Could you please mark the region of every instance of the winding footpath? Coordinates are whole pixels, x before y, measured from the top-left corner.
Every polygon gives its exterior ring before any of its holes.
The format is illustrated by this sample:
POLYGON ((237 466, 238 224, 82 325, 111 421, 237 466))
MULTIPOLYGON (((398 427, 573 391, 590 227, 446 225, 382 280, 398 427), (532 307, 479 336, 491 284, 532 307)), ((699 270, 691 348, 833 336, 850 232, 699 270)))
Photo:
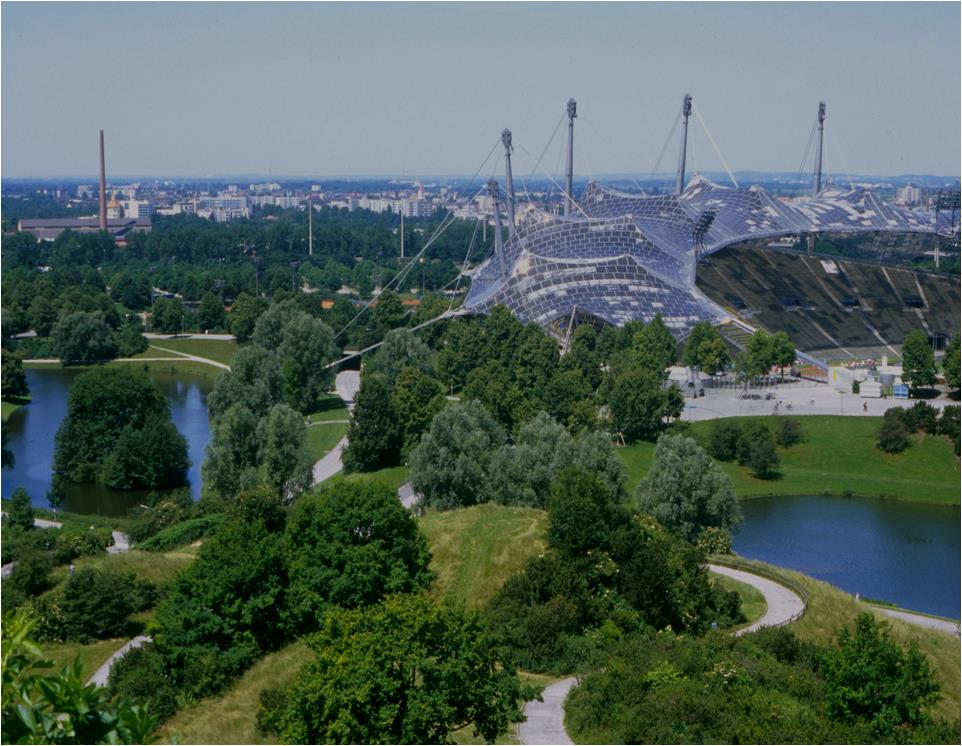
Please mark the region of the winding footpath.
MULTIPOLYGON (((347 444, 347 437, 345 434, 330 451, 314 464, 313 471, 313 484, 317 484, 330 478, 343 469, 342 453, 347 444)), ((335 388, 337 393, 344 402, 349 411, 353 410, 355 396, 360 387, 360 371, 348 370, 339 373, 335 380, 335 388)))
MULTIPOLYGON (((573 744, 564 727, 564 702, 570 691, 577 683, 576 677, 568 677, 550 685, 543 691, 541 701, 533 700, 526 703, 523 710, 526 718, 518 727, 518 739, 523 744, 573 744)), ((769 579, 747 572, 711 564, 706 567, 712 572, 752 586, 764 596, 767 604, 766 613, 754 623, 734 632, 737 637, 764 627, 785 625, 799 618, 805 609, 805 601, 791 590, 769 579)))

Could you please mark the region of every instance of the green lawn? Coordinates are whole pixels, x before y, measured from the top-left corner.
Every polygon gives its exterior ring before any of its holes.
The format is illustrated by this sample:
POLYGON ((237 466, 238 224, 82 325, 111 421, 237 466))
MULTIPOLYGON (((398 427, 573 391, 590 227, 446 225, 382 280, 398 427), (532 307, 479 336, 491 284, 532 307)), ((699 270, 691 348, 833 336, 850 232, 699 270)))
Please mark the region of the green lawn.
POLYGON ((0 404, 0 414, 2 414, 2 421, 6 422, 11 415, 22 406, 30 402, 30 397, 21 398, 4 399, 0 404))
POLYGON ((344 476, 347 481, 352 482, 366 483, 379 482, 386 485, 395 491, 409 480, 407 467, 403 465, 402 466, 392 467, 370 472, 358 472, 349 474, 344 476))
MULTIPOLYGON (((232 358, 238 348, 236 341, 196 338, 184 338, 182 339, 148 339, 151 348, 164 348, 211 359, 224 364, 229 365, 232 358)), ((153 349, 153 356, 165 356, 171 354, 163 352, 159 349, 153 349)))
POLYGON ((307 415, 313 421, 342 420, 350 420, 350 414, 342 399, 338 396, 333 394, 328 394, 320 401, 315 409, 307 415))
MULTIPOLYGON (((133 572, 136 576, 148 580, 161 587, 168 585, 180 571, 191 565, 195 558, 195 553, 179 550, 163 553, 141 551, 135 549, 125 553, 109 555, 107 553, 77 558, 73 564, 78 568, 88 566, 118 572, 133 572)), ((65 582, 68 576, 68 568, 63 565, 54 569, 50 579, 57 584, 65 582)))
POLYGON ((341 438, 346 434, 348 426, 346 423, 334 423, 323 425, 314 425, 306 428, 308 444, 314 461, 318 460, 332 449, 341 438))
POLYGON ((173 738, 180 744, 259 744, 278 743, 277 739, 260 733, 256 726, 256 716, 260 706, 259 696, 262 689, 270 687, 282 687, 291 683, 310 654, 304 642, 296 642, 281 650, 261 658, 222 696, 203 700, 179 712, 161 728, 158 734, 161 742, 168 742, 173 738))
MULTIPOLYGON (((109 365, 124 365, 135 366, 144 370, 150 370, 156 372, 175 374, 187 374, 216 380, 224 369, 204 363, 181 358, 175 359, 151 361, 142 360, 120 361, 112 361, 109 365)), ((153 356, 160 357, 166 354, 155 350, 153 356)))
POLYGON ((55 662, 57 669, 73 662, 75 658, 79 656, 84 666, 85 680, 91 676, 112 654, 118 650, 127 642, 127 638, 115 638, 106 640, 101 640, 85 645, 74 643, 48 643, 41 646, 45 656, 55 662))
POLYGON ((777 578, 783 578, 804 592, 808 604, 805 614, 789 627, 802 639, 824 644, 832 644, 841 626, 851 627, 859 612, 871 611, 891 625, 893 639, 906 648, 913 639, 917 641, 920 649, 926 656, 941 687, 942 696, 935 709, 936 714, 951 721, 959 719, 960 705, 960 646, 957 638, 952 635, 911 625, 876 612, 869 605, 855 601, 854 597, 829 584, 799 573, 758 561, 726 556, 720 561, 747 570, 757 568, 777 578))
POLYGON ((480 608, 490 600, 508 578, 522 570, 527 559, 545 550, 546 512, 535 509, 483 504, 476 506, 441 512, 431 512, 419 519, 419 526, 428 539, 432 555, 431 568, 437 577, 430 591, 435 598, 454 601, 473 608, 480 608))
MULTIPOLYGON (((776 478, 765 480, 756 477, 746 468, 733 463, 720 463, 731 478, 737 496, 849 494, 960 505, 959 462, 949 441, 943 438, 919 434, 913 437, 911 446, 901 454, 888 455, 875 447, 875 435, 882 418, 830 416, 797 416, 805 434, 803 442, 787 449, 778 448, 782 463, 776 478)), ((655 446, 650 443, 638 443, 616 451, 629 471, 629 491, 633 491, 650 466, 655 446)), ((705 442, 714 421, 691 423, 689 433, 705 442)), ((756 418, 771 427, 774 423, 771 417, 756 418)))

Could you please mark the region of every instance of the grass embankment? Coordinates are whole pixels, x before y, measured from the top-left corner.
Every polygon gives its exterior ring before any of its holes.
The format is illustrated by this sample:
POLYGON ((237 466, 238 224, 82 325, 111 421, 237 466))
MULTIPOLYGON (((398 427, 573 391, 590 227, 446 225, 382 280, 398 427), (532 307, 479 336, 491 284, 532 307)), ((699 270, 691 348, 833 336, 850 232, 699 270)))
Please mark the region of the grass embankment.
POLYGON ((343 478, 350 482, 365 483, 371 483, 378 482, 386 485, 395 491, 408 481, 409 481, 408 470, 406 466, 402 466, 392 467, 370 472, 358 472, 345 475, 343 478))
POLYGON ((50 643, 42 645, 44 656, 54 661, 56 669, 72 663, 78 656, 83 664, 85 679, 89 678, 111 655, 122 647, 129 640, 126 638, 112 638, 114 639, 101 640, 85 645, 74 643, 50 643))
POLYGON ((728 591, 734 591, 738 593, 741 604, 741 610, 746 620, 742 626, 746 626, 760 619, 767 610, 767 603, 763 595, 752 586, 725 576, 711 574, 710 578, 714 584, 728 591))
POLYGON ((0 403, 0 415, 2 415, 2 422, 6 423, 10 416, 21 407, 30 402, 31 400, 29 396, 25 397, 11 397, 4 399, 0 403))
POLYGON ((259 744, 278 743, 277 739, 259 733, 256 726, 256 716, 260 706, 260 693, 263 688, 283 687, 291 683, 310 654, 305 643, 297 642, 277 652, 260 659, 222 696, 205 699, 180 711, 159 730, 159 740, 165 742, 176 736, 176 742, 184 744, 259 744))
MULTIPOLYGON (((186 568, 194 561, 196 554, 191 548, 184 548, 164 553, 142 551, 134 549, 122 554, 101 554, 77 558, 73 563, 77 569, 88 567, 122 573, 131 572, 140 578, 148 580, 161 588, 172 582, 177 573, 186 568)), ((60 566, 51 571, 51 581, 56 584, 66 582, 70 570, 65 566, 60 566)))
POLYGON ((320 425, 313 425, 306 428, 308 446, 313 460, 317 461, 329 452, 346 433, 348 426, 345 422, 320 425))
POLYGON ((783 579, 802 590, 807 597, 807 609, 802 618, 789 626, 799 638, 823 645, 834 644, 839 629, 844 626, 852 627, 857 614, 868 611, 891 624, 893 639, 906 648, 913 639, 917 641, 920 649, 926 656, 942 689, 942 695, 934 711, 936 715, 952 721, 960 717, 960 646, 957 638, 953 635, 912 625, 885 615, 866 604, 855 601, 854 597, 831 585, 802 574, 762 562, 735 557, 713 558, 748 571, 758 569, 770 576, 783 579))
MULTIPOLYGON (((781 464, 775 479, 761 479, 736 463, 718 463, 731 478, 737 496, 796 495, 848 494, 954 505, 960 505, 960 467, 950 442, 943 438, 919 434, 912 437, 910 446, 901 454, 887 454, 876 448, 876 433, 881 424, 881 417, 798 416, 792 418, 801 423, 804 435, 802 442, 789 448, 778 448, 781 464)), ((650 467, 654 452, 654 444, 639 443, 616 451, 629 471, 629 491, 633 491, 650 467)), ((706 444, 714 421, 692 422, 687 430, 695 438, 706 444)), ((745 418, 757 419, 770 427, 774 424, 771 417, 745 418)))
POLYGON ((490 600, 508 578, 522 570, 528 558, 544 551, 547 518, 544 510, 484 504, 463 509, 430 513, 419 519, 419 526, 428 539, 432 555, 431 569, 436 575, 430 594, 437 599, 462 603, 471 608, 480 608, 490 600))

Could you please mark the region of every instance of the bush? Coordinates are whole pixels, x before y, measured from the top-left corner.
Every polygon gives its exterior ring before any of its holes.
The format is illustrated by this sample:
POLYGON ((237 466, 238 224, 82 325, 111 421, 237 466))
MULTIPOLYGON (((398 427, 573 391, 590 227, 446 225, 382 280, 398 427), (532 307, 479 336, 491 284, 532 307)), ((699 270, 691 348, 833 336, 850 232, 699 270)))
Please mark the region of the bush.
POLYGON ((938 429, 938 410, 923 401, 917 401, 912 407, 904 411, 904 416, 903 420, 908 431, 913 433, 921 431, 933 435, 937 433, 938 429))
POLYGON ((99 554, 105 551, 113 542, 111 532, 106 529, 91 529, 86 531, 62 529, 57 533, 54 549, 54 560, 56 564, 67 564, 79 557, 99 554))
POLYGON ((2 581, 2 604, 5 609, 14 609, 21 605, 30 598, 40 595, 50 587, 49 573, 53 567, 52 561, 48 555, 35 551, 30 551, 20 556, 8 577, 2 581))
POLYGON ((696 546, 700 551, 706 554, 732 554, 732 541, 730 531, 717 526, 711 526, 701 530, 697 537, 696 546))
POLYGON ((885 411, 882 424, 877 433, 877 447, 884 452, 891 454, 899 453, 905 450, 909 444, 908 433, 902 408, 895 407, 885 411))
MULTIPOLYGON (((175 499, 171 500, 165 499, 154 505, 142 505, 131 512, 132 525, 126 531, 133 544, 139 544, 163 530, 185 520, 191 505, 185 505, 183 501, 175 499)), ((187 492, 187 500, 191 500, 189 492, 187 492)))
POLYGON ((117 697, 131 698, 143 702, 160 722, 165 721, 177 711, 177 691, 165 668, 163 658, 152 643, 148 643, 138 648, 132 649, 112 665, 108 683, 108 691, 112 698, 117 697))
POLYGON ((798 420, 786 417, 778 418, 775 433, 775 439, 778 445, 787 448, 797 443, 801 442, 803 434, 801 424, 798 420))
POLYGON ((11 506, 7 520, 8 525, 12 527, 19 528, 24 531, 28 531, 34 529, 34 517, 29 495, 24 488, 18 487, 14 491, 11 497, 11 506))
POLYGON ((944 407, 938 423, 938 431, 941 435, 946 436, 954 443, 956 456, 960 455, 960 407, 957 405, 950 405, 944 407))
POLYGON ((742 425, 736 419, 715 419, 712 427, 709 439, 709 451, 714 458, 723 461, 734 461, 738 455, 738 445, 742 432, 742 425))
POLYGON ((127 632, 127 618, 133 613, 153 605, 157 596, 156 587, 148 581, 139 579, 132 573, 117 573, 84 566, 70 577, 62 590, 44 597, 38 605, 45 620, 41 632, 46 639, 86 643, 94 639, 103 639, 120 636, 127 632))
POLYGON ((757 422, 751 422, 744 428, 738 442, 738 458, 741 465, 750 467, 756 475, 764 479, 770 477, 779 466, 779 459, 776 449, 773 435, 765 426, 757 422))
POLYGON ((170 550, 193 542, 205 536, 209 536, 225 523, 227 517, 221 513, 213 513, 208 515, 183 521, 160 531, 144 541, 137 544, 138 549, 161 552, 170 550))
POLYGON ((48 552, 54 548, 57 536, 62 532, 57 529, 35 530, 26 531, 3 524, 2 532, 2 540, 0 540, 0 554, 2 554, 2 565, 15 561, 27 553, 36 552, 48 552))

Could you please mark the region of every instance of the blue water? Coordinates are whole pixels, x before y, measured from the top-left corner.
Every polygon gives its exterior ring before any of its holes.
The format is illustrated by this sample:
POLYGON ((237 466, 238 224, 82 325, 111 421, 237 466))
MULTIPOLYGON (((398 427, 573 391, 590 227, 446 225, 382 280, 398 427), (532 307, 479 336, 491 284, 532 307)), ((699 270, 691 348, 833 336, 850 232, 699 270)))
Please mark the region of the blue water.
POLYGON ((954 507, 860 498, 801 496, 791 497, 756 498, 740 501, 744 520, 732 543, 737 554, 795 570, 828 582, 853 594, 887 601, 906 608, 958 619, 960 615, 960 510, 954 507))
MULTIPOLYGON (((35 506, 48 507, 46 496, 51 483, 55 435, 66 415, 70 384, 83 370, 54 368, 25 371, 32 401, 15 412, 4 426, 6 441, 5 447, 14 454, 14 468, 2 470, 2 496, 7 499, 17 487, 25 487, 35 506)), ((205 397, 212 387, 212 380, 182 373, 173 374, 156 371, 148 374, 164 393, 170 406, 172 421, 187 441, 191 464, 188 474, 189 486, 196 500, 199 496, 201 482, 200 469, 210 434, 205 397)), ((93 484, 68 484, 63 509, 81 513, 122 514, 143 500, 146 493, 137 491, 120 491, 93 484)))

